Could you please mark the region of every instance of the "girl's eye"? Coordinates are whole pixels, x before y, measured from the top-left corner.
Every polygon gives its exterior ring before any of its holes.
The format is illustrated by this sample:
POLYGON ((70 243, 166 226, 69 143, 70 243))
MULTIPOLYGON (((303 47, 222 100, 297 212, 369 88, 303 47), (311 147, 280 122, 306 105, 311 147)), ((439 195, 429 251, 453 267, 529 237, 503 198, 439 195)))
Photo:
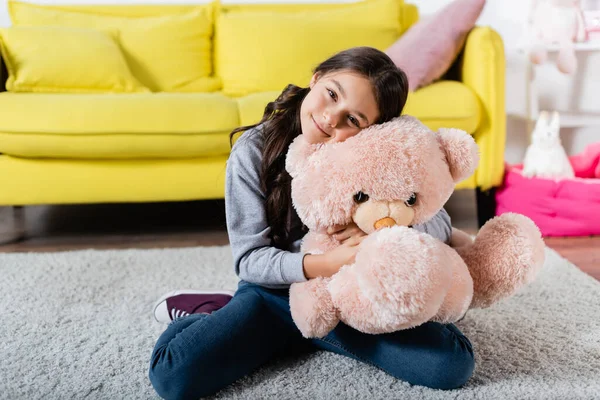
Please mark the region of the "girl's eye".
POLYGON ((417 200, 417 194, 415 193, 413 193, 408 200, 405 201, 405 204, 407 207, 411 207, 415 205, 417 200))
POLYGON ((353 198, 356 203, 359 204, 366 202, 369 198, 369 196, 361 191, 361 192, 356 193, 353 198))
POLYGON ((349 115, 348 118, 352 124, 356 126, 356 127, 360 127, 360 125, 357 119, 351 115, 349 115))
POLYGON ((329 89, 327 89, 328 92, 331 98, 335 100, 337 99, 337 97, 336 93, 329 89))

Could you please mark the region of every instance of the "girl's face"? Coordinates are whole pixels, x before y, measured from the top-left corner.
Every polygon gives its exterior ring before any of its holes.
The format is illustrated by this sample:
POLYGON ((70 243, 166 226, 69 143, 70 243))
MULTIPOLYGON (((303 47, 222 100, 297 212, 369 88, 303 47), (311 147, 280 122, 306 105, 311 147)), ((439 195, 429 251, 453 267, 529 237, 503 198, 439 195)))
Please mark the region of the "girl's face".
POLYGON ((312 77, 310 85, 311 89, 303 101, 301 107, 301 125, 302 133, 309 143, 315 144, 322 143, 341 142, 358 133, 363 129, 372 124, 379 118, 379 111, 371 83, 368 79, 358 74, 347 71, 337 71, 320 76, 316 74, 312 77))

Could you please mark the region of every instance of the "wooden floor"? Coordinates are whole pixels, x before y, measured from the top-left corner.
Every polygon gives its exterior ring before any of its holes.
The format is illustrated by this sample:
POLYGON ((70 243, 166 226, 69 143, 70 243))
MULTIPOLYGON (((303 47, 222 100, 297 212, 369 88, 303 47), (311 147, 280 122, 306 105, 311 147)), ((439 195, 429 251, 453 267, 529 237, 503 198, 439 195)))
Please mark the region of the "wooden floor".
MULTIPOLYGON (((12 236, 20 229, 24 230, 25 236, 21 241, 0 245, 0 252, 46 252, 84 249, 169 248, 197 246, 224 245, 228 244, 223 201, 199 201, 193 202, 141 204, 112 204, 90 205, 48 206, 32 206, 23 208, 24 222, 23 227, 14 227, 9 224, 0 222, 0 241, 12 236)), ((576 265, 582 270, 600 280, 600 237, 583 237, 581 238, 545 238, 546 244, 576 265)), ((454 194, 446 206, 455 227, 474 233, 477 229, 474 204, 475 200, 471 191, 459 191, 454 194)), ((9 209, 0 209, 5 217, 9 209)))

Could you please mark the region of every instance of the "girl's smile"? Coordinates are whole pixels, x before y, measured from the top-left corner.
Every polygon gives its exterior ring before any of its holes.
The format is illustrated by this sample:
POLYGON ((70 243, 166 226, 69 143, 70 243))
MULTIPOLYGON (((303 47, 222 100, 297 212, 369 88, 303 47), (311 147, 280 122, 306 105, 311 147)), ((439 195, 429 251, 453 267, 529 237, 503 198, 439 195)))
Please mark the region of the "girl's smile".
POLYGON ((302 133, 310 143, 342 142, 378 120, 380 115, 372 84, 367 78, 351 71, 345 70, 340 70, 322 75, 315 73, 310 84, 310 91, 303 100, 300 111, 300 120, 302 133))
POLYGON ((315 120, 313 115, 311 115, 311 118, 315 125, 325 136, 330 137, 332 136, 330 135, 322 128, 321 127, 315 120))

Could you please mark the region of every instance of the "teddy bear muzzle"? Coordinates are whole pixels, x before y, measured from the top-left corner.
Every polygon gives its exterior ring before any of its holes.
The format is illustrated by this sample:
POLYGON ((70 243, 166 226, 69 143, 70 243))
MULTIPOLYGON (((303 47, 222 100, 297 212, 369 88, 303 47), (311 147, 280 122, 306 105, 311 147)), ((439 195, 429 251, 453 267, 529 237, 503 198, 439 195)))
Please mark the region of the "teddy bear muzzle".
POLYGON ((374 224, 374 226, 375 230, 379 230, 380 228, 387 227, 391 227, 396 225, 396 221, 393 218, 387 217, 377 220, 374 224))
POLYGON ((415 214, 415 209, 406 205, 404 201, 396 201, 374 200, 370 199, 369 201, 359 204, 352 217, 353 221, 366 233, 372 233, 381 229, 396 226, 410 226, 414 220, 415 214))

